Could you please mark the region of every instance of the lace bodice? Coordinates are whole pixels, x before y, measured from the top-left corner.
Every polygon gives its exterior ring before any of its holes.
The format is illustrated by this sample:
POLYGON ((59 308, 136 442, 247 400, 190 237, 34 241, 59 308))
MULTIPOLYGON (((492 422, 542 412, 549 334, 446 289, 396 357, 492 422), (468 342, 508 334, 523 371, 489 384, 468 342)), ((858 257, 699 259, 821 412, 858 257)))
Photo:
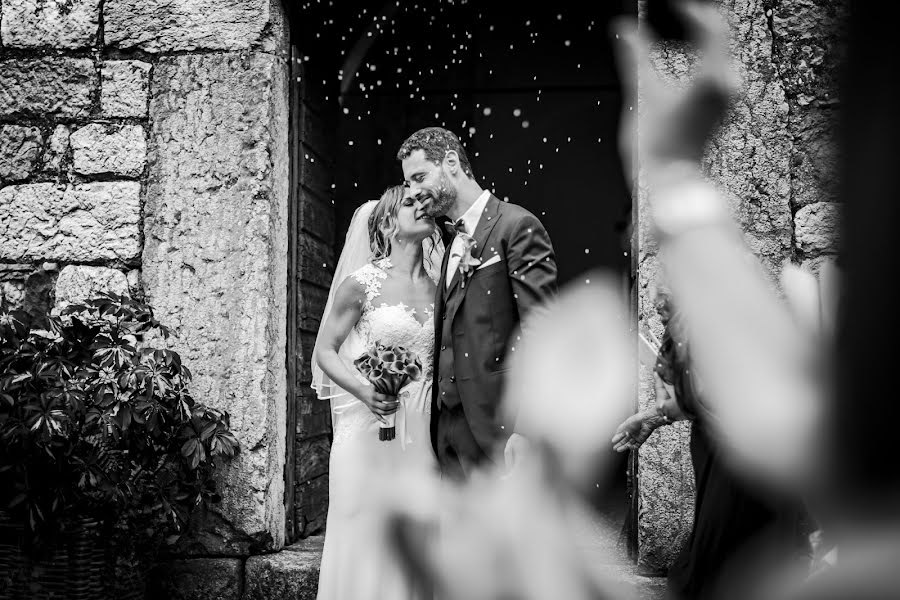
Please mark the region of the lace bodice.
POLYGON ((385 303, 378 303, 377 299, 380 295, 381 283, 388 276, 377 262, 367 264, 350 275, 366 288, 366 299, 361 316, 355 327, 364 341, 367 348, 378 342, 387 345, 403 345, 417 354, 422 362, 423 378, 430 378, 432 369, 432 356, 434 344, 433 305, 426 311, 427 319, 421 324, 417 318, 415 308, 409 307, 402 303, 389 305, 385 303))
MULTIPOLYGON (((402 303, 389 305, 378 301, 383 280, 387 278, 387 274, 382 266, 386 266, 384 261, 366 265, 349 275, 365 287, 366 295, 362 315, 354 327, 365 348, 369 348, 379 342, 386 345, 401 345, 417 354, 422 364, 422 375, 418 381, 411 382, 404 386, 399 397, 405 405, 400 411, 420 413, 427 420, 430 413, 430 389, 433 370, 434 329, 433 306, 426 313, 427 319, 421 324, 417 318, 415 309, 402 303)), ((377 421, 365 405, 356 401, 341 409, 335 424, 333 448, 340 446, 355 434, 374 435, 378 427, 377 421)), ((364 381, 363 375, 356 371, 357 377, 364 381)))

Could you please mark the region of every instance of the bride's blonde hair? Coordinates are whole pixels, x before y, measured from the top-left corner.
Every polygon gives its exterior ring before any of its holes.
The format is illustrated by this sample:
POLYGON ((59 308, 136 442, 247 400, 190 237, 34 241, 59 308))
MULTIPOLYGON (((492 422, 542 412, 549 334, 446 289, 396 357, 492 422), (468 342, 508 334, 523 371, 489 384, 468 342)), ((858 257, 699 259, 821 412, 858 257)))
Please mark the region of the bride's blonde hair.
POLYGON ((378 201, 369 218, 368 226, 370 246, 375 259, 385 258, 390 255, 392 247, 392 239, 396 236, 399 226, 397 214, 404 195, 404 185, 396 185, 387 188, 378 201))
MULTIPOLYGON (((405 194, 405 185, 395 185, 386 189, 375 206, 368 220, 369 241, 374 260, 385 258, 391 254, 392 242, 399 230, 399 223, 397 217, 398 212, 405 194)), ((439 230, 435 226, 435 231, 428 242, 435 246, 440 238, 439 230)), ((425 252, 425 261, 431 266, 430 252, 425 252)))

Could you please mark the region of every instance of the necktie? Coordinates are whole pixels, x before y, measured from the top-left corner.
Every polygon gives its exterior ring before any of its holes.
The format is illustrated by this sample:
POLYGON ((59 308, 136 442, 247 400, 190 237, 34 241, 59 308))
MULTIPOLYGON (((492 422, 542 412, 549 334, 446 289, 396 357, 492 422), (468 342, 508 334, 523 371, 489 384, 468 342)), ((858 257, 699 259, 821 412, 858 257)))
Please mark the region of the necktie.
POLYGON ((456 222, 452 223, 449 221, 445 221, 444 225, 447 230, 451 235, 455 235, 458 233, 465 233, 466 231, 464 221, 461 217, 456 222))

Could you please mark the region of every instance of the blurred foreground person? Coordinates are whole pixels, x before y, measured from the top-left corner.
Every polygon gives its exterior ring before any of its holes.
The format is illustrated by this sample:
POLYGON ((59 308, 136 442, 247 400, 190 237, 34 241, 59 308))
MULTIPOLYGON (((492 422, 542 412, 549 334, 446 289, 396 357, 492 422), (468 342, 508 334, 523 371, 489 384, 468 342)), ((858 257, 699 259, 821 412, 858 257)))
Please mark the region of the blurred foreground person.
MULTIPOLYGON (((723 460, 760 484, 801 495, 840 551, 836 566, 810 580, 790 571, 759 582, 757 598, 896 598, 900 592, 900 522, 897 518, 900 462, 875 460, 897 455, 890 429, 900 422, 900 402, 884 402, 894 357, 883 345, 896 343, 897 333, 888 286, 899 265, 886 229, 899 221, 894 147, 900 136, 900 118, 892 93, 885 93, 883 68, 873 74, 878 44, 892 40, 889 21, 873 10, 856 12, 850 59, 853 84, 871 93, 871 106, 849 96, 845 181, 847 204, 846 266, 837 328, 830 330, 832 298, 798 269, 786 268, 782 279, 787 303, 778 296, 746 248, 722 196, 701 177, 699 157, 737 88, 728 60, 726 31, 717 14, 706 7, 685 6, 702 57, 692 84, 675 90, 659 81, 647 57, 652 41, 640 35, 632 19, 616 27, 622 42, 622 76, 633 101, 641 78, 641 142, 637 145, 627 120, 621 138, 623 163, 637 157, 644 171, 665 274, 691 337, 691 357, 712 416, 710 432, 722 447, 723 460), (836 331, 843 354, 835 361, 829 332, 836 331)), ((544 419, 534 419, 542 451, 509 478, 457 487, 433 499, 445 508, 414 512, 397 503, 386 509, 386 527, 404 561, 417 575, 436 583, 439 598, 620 598, 595 561, 589 560, 566 535, 567 510, 597 464, 601 434, 619 414, 634 370, 615 358, 616 335, 608 339, 583 323, 610 308, 610 303, 592 301, 587 315, 560 309, 547 318, 570 326, 546 327, 544 347, 530 350, 535 362, 521 363, 510 374, 520 403, 551 397, 531 394, 526 384, 565 387, 565 409, 543 410, 544 419), (459 526, 433 544, 424 544, 421 532, 439 517, 435 511, 455 515, 459 526), (586 363, 577 351, 604 348, 586 363), (593 428, 594 443, 585 443, 588 428, 593 428)), ((881 54, 896 72, 896 53, 881 54)), ((615 332, 615 323, 598 320, 595 324, 615 332)), ((542 414, 537 401, 531 414, 542 414)))
POLYGON ((746 481, 740 472, 724 462, 713 431, 714 419, 702 396, 702 385, 691 366, 689 337, 667 290, 658 287, 655 303, 665 329, 654 374, 657 403, 655 407, 629 417, 617 430, 612 442, 616 451, 636 450, 658 428, 676 421, 688 420, 692 422, 690 445, 696 492, 693 527, 690 536, 669 571, 667 593, 672 600, 752 597, 753 585, 759 578, 792 562, 805 569, 811 552, 801 503, 768 486, 746 481))

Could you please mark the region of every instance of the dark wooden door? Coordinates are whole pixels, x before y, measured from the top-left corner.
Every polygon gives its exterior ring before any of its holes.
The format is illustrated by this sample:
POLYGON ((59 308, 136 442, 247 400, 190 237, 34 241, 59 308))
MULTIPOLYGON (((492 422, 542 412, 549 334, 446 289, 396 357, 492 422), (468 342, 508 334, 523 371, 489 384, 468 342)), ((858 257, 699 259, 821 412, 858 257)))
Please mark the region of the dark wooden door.
POLYGON ((312 74, 296 45, 291 46, 289 95, 290 109, 290 189, 288 219, 289 240, 288 245, 287 384, 287 434, 285 478, 286 538, 289 542, 323 531, 328 502, 328 459, 331 441, 330 403, 318 400, 310 386, 312 352, 335 266, 334 254, 335 228, 332 188, 334 171, 333 144, 334 119, 333 106, 319 82, 323 79, 312 74))

